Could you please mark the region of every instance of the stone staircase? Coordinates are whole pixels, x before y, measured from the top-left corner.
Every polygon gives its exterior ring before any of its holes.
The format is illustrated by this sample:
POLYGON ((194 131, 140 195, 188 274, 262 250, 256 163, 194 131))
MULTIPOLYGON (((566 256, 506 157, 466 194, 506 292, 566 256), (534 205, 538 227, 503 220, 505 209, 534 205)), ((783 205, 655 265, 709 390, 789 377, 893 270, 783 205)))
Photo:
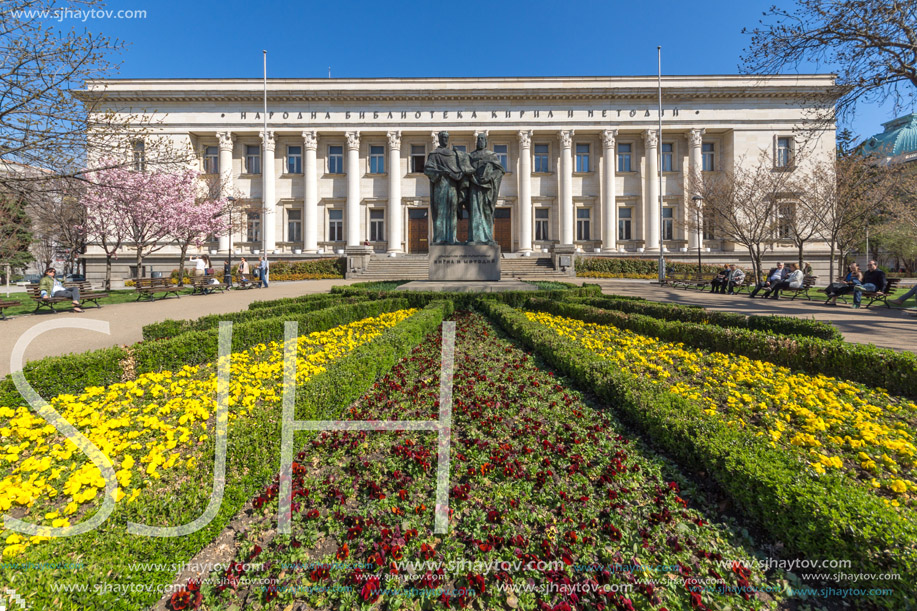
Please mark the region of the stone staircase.
MULTIPOLYGON (((429 266, 427 254, 401 255, 391 258, 383 254, 373 254, 365 272, 354 276, 354 278, 363 281, 396 280, 427 280, 429 266)), ((553 278, 567 278, 566 274, 554 269, 550 256, 532 257, 502 257, 501 262, 501 278, 532 278, 536 279, 553 278)))

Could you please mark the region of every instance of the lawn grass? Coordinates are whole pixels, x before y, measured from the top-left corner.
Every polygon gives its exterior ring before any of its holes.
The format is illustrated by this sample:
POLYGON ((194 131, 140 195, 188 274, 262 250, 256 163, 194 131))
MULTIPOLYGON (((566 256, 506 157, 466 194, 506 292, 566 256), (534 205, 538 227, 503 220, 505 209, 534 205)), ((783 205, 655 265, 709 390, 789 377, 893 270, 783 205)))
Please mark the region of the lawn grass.
MULTIPOLYGON (((8 297, 0 291, 0 300, 18 301, 21 305, 14 306, 4 309, 4 315, 9 316, 15 316, 34 313, 36 304, 27 292, 19 293, 10 293, 8 297)), ((103 306, 133 301, 137 300, 137 291, 134 288, 108 291, 109 297, 99 299, 99 304, 103 306)), ((69 312, 71 307, 68 301, 55 304, 55 308, 61 312, 69 312)), ((191 291, 190 286, 179 290, 181 295, 188 295, 191 291)), ((84 304, 84 309, 91 309, 95 307, 94 303, 84 304)), ((44 308, 41 313, 50 313, 48 309, 44 308)))

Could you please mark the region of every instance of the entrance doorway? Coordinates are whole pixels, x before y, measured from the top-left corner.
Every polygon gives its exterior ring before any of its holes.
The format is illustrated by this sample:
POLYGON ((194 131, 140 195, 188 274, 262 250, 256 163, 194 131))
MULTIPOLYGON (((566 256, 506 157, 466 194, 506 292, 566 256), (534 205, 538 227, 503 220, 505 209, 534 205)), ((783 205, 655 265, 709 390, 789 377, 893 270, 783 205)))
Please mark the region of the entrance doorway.
POLYGON ((408 211, 408 251, 411 253, 427 253, 429 250, 429 212, 427 208, 415 208, 408 211))
POLYGON ((500 245, 502 252, 510 252, 512 249, 512 227, 511 208, 496 208, 494 211, 494 239, 500 245))

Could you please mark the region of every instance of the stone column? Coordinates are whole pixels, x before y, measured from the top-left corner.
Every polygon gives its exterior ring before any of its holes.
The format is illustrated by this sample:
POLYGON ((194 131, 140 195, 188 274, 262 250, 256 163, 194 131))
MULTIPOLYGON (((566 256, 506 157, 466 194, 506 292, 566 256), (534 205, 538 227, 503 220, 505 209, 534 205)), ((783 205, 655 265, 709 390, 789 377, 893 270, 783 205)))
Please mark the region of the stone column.
POLYGON ((360 187, 361 177, 359 157, 360 135, 358 131, 346 132, 347 146, 347 164, 346 168, 347 176, 347 190, 345 214, 346 247, 360 246, 361 242, 360 237, 360 213, 361 191, 360 187))
POLYGON ((519 251, 525 253, 532 253, 533 233, 533 215, 531 197, 531 150, 532 130, 527 130, 518 131, 519 145, 518 196, 519 236, 519 251))
POLYGON ((650 251, 658 251, 660 247, 660 226, 658 170, 658 133, 654 130, 646 130, 644 133, 646 168, 645 178, 646 182, 645 188, 646 198, 644 202, 644 232, 645 250, 650 251))
POLYGON ((388 191, 389 199, 387 219, 387 252, 392 253, 400 253, 404 251, 402 245, 403 239, 401 189, 402 176, 400 167, 401 151, 401 131, 391 131, 387 133, 389 150, 388 169, 388 191))
POLYGON ((266 136, 261 132, 263 146, 262 173, 262 225, 264 254, 268 254, 276 248, 276 222, 275 209, 276 205, 274 173, 274 157, 275 141, 273 131, 268 131, 266 136))
POLYGON ((604 130, 602 134, 603 148, 603 175, 602 208, 603 225, 602 238, 602 248, 604 252, 611 252, 616 251, 616 239, 617 229, 616 206, 615 165, 616 159, 615 150, 617 130, 604 130))
MULTIPOLYGON (((691 130, 689 134, 689 169, 685 195, 686 215, 690 215, 690 219, 696 222, 698 218, 696 204, 691 198, 699 194, 702 184, 702 138, 705 131, 703 127, 691 130)), ((703 214, 699 218, 701 225, 700 230, 696 227, 688 232, 688 250, 696 250, 698 246, 698 235, 700 231, 702 240, 702 234, 703 214)), ((686 226, 691 227, 695 223, 689 222, 686 226)))
MULTIPOLYGON (((233 169, 232 167, 234 138, 231 132, 218 132, 217 136, 219 144, 220 194, 224 199, 233 195, 233 169)), ((228 232, 224 235, 219 236, 219 250, 228 252, 230 248, 230 238, 229 233, 233 232, 233 227, 230 227, 228 232)), ((237 219, 230 219, 230 225, 233 220, 237 219)))
POLYGON ((319 220, 318 215, 318 182, 317 159, 317 131, 303 131, 302 135, 304 142, 304 163, 303 167, 304 181, 304 197, 303 230, 304 239, 303 248, 304 252, 314 253, 318 251, 319 220))
POLYGON ((574 130, 565 130, 560 132, 561 152, 560 162, 561 166, 559 176, 561 197, 560 202, 560 244, 565 245, 574 245, 574 220, 573 191, 572 176, 573 172, 572 145, 574 130))

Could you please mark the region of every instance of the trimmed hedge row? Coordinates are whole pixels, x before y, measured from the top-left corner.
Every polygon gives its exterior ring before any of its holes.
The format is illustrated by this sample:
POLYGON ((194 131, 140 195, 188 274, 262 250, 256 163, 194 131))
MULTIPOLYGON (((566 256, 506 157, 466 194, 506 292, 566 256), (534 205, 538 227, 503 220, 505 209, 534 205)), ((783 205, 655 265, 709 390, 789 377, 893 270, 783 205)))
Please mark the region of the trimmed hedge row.
MULTIPOLYGON (((298 322, 300 335, 321 331, 383 313, 411 307, 405 299, 387 299, 375 301, 340 305, 311 312, 295 313, 253 320, 233 325, 231 351, 247 350, 252 346, 273 341, 283 341, 285 322, 298 322)), ((191 331, 170 339, 140 344, 133 351, 137 374, 176 368, 176 363, 183 365, 196 365, 216 360, 218 349, 218 328, 200 331, 191 331)))
MULTIPOLYGON (((717 417, 706 415, 701 406, 629 373, 552 330, 528 320, 522 313, 500 303, 483 301, 480 306, 510 334, 537 353, 551 365, 597 395, 624 418, 642 431, 653 443, 690 470, 706 472, 737 505, 775 539, 783 543, 788 554, 802 554, 808 558, 853 560, 857 572, 900 572, 901 581, 875 581, 873 587, 893 588, 895 595, 871 600, 898 610, 911 601, 913 584, 917 581, 917 524, 911 511, 895 511, 878 498, 834 474, 815 478, 805 474, 801 454, 772 447, 765 439, 730 426, 717 417)), ((867 587, 863 582, 857 582, 855 588, 867 587)))
MULTIPOLYGON (((125 348, 118 347, 59 357, 49 357, 28 363, 23 369, 26 378, 42 397, 48 398, 62 394, 77 394, 89 386, 106 386, 122 380, 123 370, 121 364, 130 355, 125 348)), ((358 302, 292 316, 267 318, 233 326, 232 351, 245 350, 258 343, 282 339, 284 320, 297 320, 301 334, 327 330, 336 326, 387 312, 410 307, 404 299, 388 299, 371 302, 358 302)), ((216 360, 218 341, 218 329, 206 331, 193 331, 174 338, 155 342, 135 344, 131 349, 136 374, 175 368, 186 364, 195 365, 216 360)), ((0 405, 13 407, 27 404, 16 389, 9 375, 0 382, 0 405)))
POLYGON ((579 288, 545 291, 512 291, 488 293, 484 294, 471 292, 431 292, 409 291, 379 291, 367 290, 352 286, 336 286, 331 289, 332 294, 347 296, 352 295, 367 295, 369 299, 383 299, 397 297, 407 299, 411 306, 421 308, 432 302, 445 299, 453 302, 456 309, 470 309, 482 298, 498 300, 518 308, 526 303, 532 296, 537 295, 546 299, 562 299, 566 296, 596 296, 601 294, 601 287, 597 285, 590 285, 579 288))
POLYGON ((322 300, 329 297, 331 293, 313 293, 294 297, 280 298, 268 300, 260 300, 251 302, 248 306, 248 311, 277 307, 283 305, 288 305, 306 303, 317 300, 322 300))
MULTIPOLYGON (((53 563, 63 557, 79 558, 84 567, 78 571, 60 569, 25 572, 0 565, 0 580, 18 590, 34 609, 61 609, 60 594, 50 583, 119 582, 138 586, 122 591, 73 590, 67 597, 68 609, 118 610, 151 608, 161 596, 149 584, 171 584, 175 576, 172 565, 188 561, 218 536, 252 498, 279 470, 282 420, 272 405, 251 414, 242 426, 231 428, 227 441, 226 480, 223 499, 216 517, 203 528, 186 536, 154 540, 126 534, 127 521, 160 525, 174 525, 187 523, 199 516, 208 503, 212 485, 212 469, 215 437, 211 436, 202 454, 199 470, 189 483, 186 472, 158 482, 159 490, 168 490, 167 494, 143 495, 133 504, 119 503, 107 522, 91 536, 60 539, 35 548, 28 561, 53 563), (132 562, 147 563, 161 567, 139 572, 128 569, 132 562)), ((327 370, 298 385, 296 395, 297 419, 310 419, 317 416, 335 419, 344 408, 368 390, 377 377, 385 374, 400 359, 406 357, 425 335, 434 332, 453 309, 448 301, 431 304, 345 356, 328 364, 327 370)), ((302 446, 302 435, 293 439, 302 446)))
POLYGON ((854 344, 836 340, 824 340, 810 337, 772 336, 757 330, 719 327, 707 324, 660 320, 648 316, 601 309, 585 305, 536 299, 531 299, 527 306, 534 309, 598 324, 608 324, 671 342, 680 342, 692 347, 716 352, 736 354, 786 367, 793 370, 847 379, 875 387, 880 386, 891 393, 917 399, 917 356, 909 352, 899 352, 870 345, 854 344))
MULTIPOLYGON (((596 274, 607 274, 612 277, 643 276, 658 277, 658 260, 652 259, 605 257, 576 257, 575 266, 577 274, 581 272, 590 272, 596 274)), ((697 274, 697 263, 673 261, 666 261, 666 272, 674 274, 697 274)), ((702 266, 702 274, 716 275, 723 267, 721 266, 706 264, 702 266)))
POLYGON ((307 301, 282 304, 274 307, 205 316, 194 320, 167 320, 143 326, 143 335, 144 341, 152 341, 175 337, 187 332, 212 329, 217 328, 220 321, 230 321, 236 324, 264 318, 296 314, 319 310, 328 307, 363 300, 363 296, 354 296, 343 299, 339 297, 324 294, 322 299, 312 299, 307 301))
POLYGON ((585 298, 579 297, 568 300, 594 307, 644 315, 669 321, 676 321, 701 323, 730 328, 743 328, 783 335, 796 335, 831 340, 842 340, 843 336, 832 324, 813 320, 782 316, 768 316, 750 315, 728 312, 711 312, 695 305, 668 304, 653 302, 631 302, 625 299, 608 299, 604 296, 599 298, 585 298))

